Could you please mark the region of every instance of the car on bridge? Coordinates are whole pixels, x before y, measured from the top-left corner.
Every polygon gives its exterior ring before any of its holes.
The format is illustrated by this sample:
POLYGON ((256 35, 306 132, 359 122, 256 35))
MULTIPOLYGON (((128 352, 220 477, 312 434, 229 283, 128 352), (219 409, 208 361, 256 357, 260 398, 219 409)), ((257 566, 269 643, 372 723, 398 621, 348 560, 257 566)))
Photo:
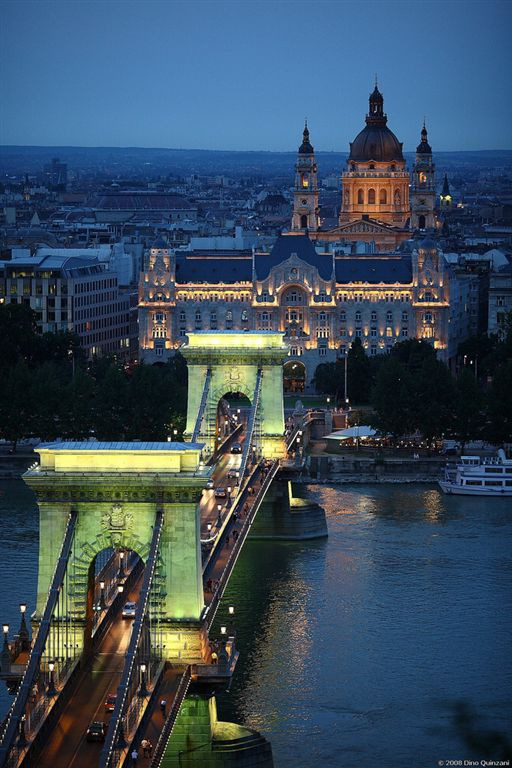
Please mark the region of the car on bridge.
POLYGON ((117 697, 117 694, 113 693, 109 693, 105 701, 105 711, 108 712, 113 712, 114 710, 117 697))
POLYGON ((214 494, 216 498, 226 498, 227 496, 227 492, 226 488, 222 487, 219 487, 215 489, 215 494, 214 494))
POLYGON ((125 604, 122 611, 122 619, 131 619, 135 618, 136 608, 137 605, 136 602, 132 602, 130 601, 125 604))
POLYGON ((234 469, 227 471, 227 478, 230 479, 237 479, 239 476, 239 471, 234 469))
POLYGON ((214 489, 214 481, 211 479, 207 481, 206 486, 205 486, 207 490, 211 490, 214 489))
POLYGON ((105 742, 106 729, 104 723, 99 721, 93 721, 90 725, 87 730, 86 739, 89 742, 105 742))
POLYGON ((241 454, 242 452, 242 447, 240 443, 233 443, 230 450, 231 454, 241 454))

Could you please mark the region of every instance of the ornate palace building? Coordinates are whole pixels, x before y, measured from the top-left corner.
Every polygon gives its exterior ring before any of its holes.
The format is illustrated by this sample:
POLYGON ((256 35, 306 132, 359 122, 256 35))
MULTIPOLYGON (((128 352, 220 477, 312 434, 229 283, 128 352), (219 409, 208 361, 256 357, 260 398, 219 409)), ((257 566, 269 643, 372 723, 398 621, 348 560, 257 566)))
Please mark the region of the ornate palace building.
POLYGON ((345 354, 353 341, 359 337, 369 356, 387 352, 396 342, 413 337, 428 339, 446 360, 449 355, 449 332, 453 338, 465 331, 457 330, 464 321, 464 295, 433 240, 425 240, 411 253, 376 254, 369 256, 336 255, 328 250, 317 248, 306 234, 298 232, 281 235, 270 252, 218 252, 214 255, 195 252, 172 252, 160 238, 148 252, 140 283, 139 302, 140 358, 148 363, 163 362, 186 341, 187 332, 202 330, 271 330, 283 332, 290 348, 290 362, 285 369, 287 388, 297 391, 310 384, 319 363, 333 361, 345 354), (450 307, 450 292, 458 290, 456 306, 450 307))

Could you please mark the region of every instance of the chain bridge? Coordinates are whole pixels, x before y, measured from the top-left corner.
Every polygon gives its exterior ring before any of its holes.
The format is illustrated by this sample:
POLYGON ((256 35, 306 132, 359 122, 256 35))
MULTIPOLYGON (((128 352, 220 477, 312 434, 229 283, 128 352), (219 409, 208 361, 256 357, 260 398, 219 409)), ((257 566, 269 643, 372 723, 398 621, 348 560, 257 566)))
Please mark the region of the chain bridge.
POLYGON ((271 746, 257 731, 217 720, 215 693, 229 687, 238 657, 233 613, 218 637, 212 637, 212 624, 226 586, 247 537, 301 539, 327 535, 323 510, 315 504, 293 496, 292 481, 302 469, 307 417, 285 425, 282 376, 288 349, 280 332, 193 332, 182 351, 188 363, 189 383, 186 442, 146 443, 60 442, 39 447, 40 461, 26 472, 23 479, 36 493, 40 517, 40 535, 37 604, 31 616, 32 640, 23 614, 19 635, 9 642, 5 626, 0 675, 16 695, 1 730, 0 766, 48 768, 116 767, 132 765, 133 750, 150 766, 272 767, 271 746), (142 754, 147 741, 153 748, 142 754))

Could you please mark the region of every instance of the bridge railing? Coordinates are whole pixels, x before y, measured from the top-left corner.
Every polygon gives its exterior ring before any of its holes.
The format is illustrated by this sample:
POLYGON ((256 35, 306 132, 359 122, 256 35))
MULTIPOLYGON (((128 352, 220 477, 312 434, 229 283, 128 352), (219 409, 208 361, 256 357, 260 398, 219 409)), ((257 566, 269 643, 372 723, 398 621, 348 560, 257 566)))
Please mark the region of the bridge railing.
POLYGON ((190 685, 192 673, 190 664, 186 669, 181 679, 168 715, 165 721, 153 754, 149 768, 159 768, 162 764, 166 749, 183 702, 188 691, 190 685))
POLYGON ((246 470, 247 463, 252 441, 256 417, 258 413, 262 379, 263 373, 261 368, 258 368, 251 409, 245 433, 245 439, 240 466, 240 477, 243 478, 246 470))
POLYGON ((100 757, 99 768, 113 767, 117 765, 125 747, 124 730, 122 723, 126 703, 130 694, 138 695, 134 688, 137 684, 137 679, 134 675, 136 664, 137 652, 142 633, 145 616, 148 607, 150 591, 157 564, 158 550, 163 523, 163 511, 159 509, 156 514, 150 550, 145 567, 142 587, 140 593, 128 648, 125 657, 125 662, 121 681, 118 687, 115 707, 109 725, 103 749, 100 757))
MULTIPOLYGON (((32 647, 25 673, 8 717, 0 748, 0 766, 17 765, 20 757, 28 745, 25 729, 27 704, 33 693, 33 687, 40 670, 40 666, 51 626, 53 616, 63 585, 75 532, 76 521, 78 516, 77 511, 72 510, 69 516, 59 556, 52 579, 48 596, 36 638, 32 647)), ((52 707, 54 699, 54 686, 53 669, 50 669, 49 686, 51 695, 43 699, 45 712, 52 707)))
POLYGON ((196 442, 199 436, 202 423, 207 402, 212 373, 211 368, 208 368, 206 374, 205 381, 197 417, 192 436, 191 442, 196 442))
MULTIPOLYGON (((238 538, 232 545, 228 558, 221 574, 217 580, 218 584, 213 594, 212 599, 202 612, 202 619, 207 621, 208 630, 212 624, 226 585, 251 528, 260 505, 267 491, 279 468, 279 463, 276 459, 272 464, 263 478, 260 486, 254 496, 248 494, 248 490, 244 491, 240 496, 236 506, 237 508, 251 499, 251 503, 246 515, 243 519, 238 538)), ((251 476, 251 482, 255 485, 259 475, 263 472, 258 464, 251 476)), ((214 568, 215 557, 209 562, 209 571, 214 568)), ((208 570, 204 570, 204 577, 209 575, 208 570)), ((220 546, 224 543, 221 539, 220 546)))

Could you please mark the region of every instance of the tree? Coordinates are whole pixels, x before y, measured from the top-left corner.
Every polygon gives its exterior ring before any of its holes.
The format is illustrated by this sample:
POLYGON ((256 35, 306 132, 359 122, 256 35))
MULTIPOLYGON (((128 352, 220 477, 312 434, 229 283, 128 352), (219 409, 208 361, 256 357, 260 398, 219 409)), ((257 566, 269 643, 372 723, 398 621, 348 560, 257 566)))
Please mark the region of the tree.
POLYGON ((372 405, 375 413, 370 418, 371 425, 386 434, 390 434, 396 437, 411 432, 414 427, 414 413, 413 393, 411 377, 406 367, 397 356, 390 355, 382 364, 377 375, 377 380, 372 393, 372 405))
POLYGON ((344 387, 344 361, 338 360, 336 362, 322 363, 318 365, 315 371, 314 382, 316 391, 320 393, 333 396, 336 402, 341 397, 345 398, 344 387))
POLYGON ((500 366, 495 373, 490 391, 487 398, 487 423, 485 431, 487 437, 492 443, 501 444, 507 442, 512 442, 512 359, 509 359, 500 366))
POLYGON ((455 404, 455 394, 452 376, 446 364, 434 357, 426 357, 418 371, 410 371, 413 379, 412 385, 414 393, 415 411, 414 425, 422 434, 427 441, 432 440, 451 430, 453 423, 453 416, 455 404))
POLYGON ((348 385, 348 396, 351 403, 363 404, 369 401, 372 383, 371 378, 371 368, 370 363, 360 339, 356 338, 352 344, 348 353, 347 369, 348 385))
POLYGON ((476 439, 481 435, 483 424, 483 418, 482 414, 484 401, 483 394, 477 381, 472 371, 468 369, 463 369, 456 383, 456 392, 454 422, 454 434, 461 443, 463 448, 465 443, 472 439, 476 439))
POLYGON ((2 438, 12 442, 14 450, 19 440, 33 435, 34 415, 36 404, 33 395, 32 383, 33 381, 32 374, 25 360, 21 359, 0 378, 0 433, 2 438))

